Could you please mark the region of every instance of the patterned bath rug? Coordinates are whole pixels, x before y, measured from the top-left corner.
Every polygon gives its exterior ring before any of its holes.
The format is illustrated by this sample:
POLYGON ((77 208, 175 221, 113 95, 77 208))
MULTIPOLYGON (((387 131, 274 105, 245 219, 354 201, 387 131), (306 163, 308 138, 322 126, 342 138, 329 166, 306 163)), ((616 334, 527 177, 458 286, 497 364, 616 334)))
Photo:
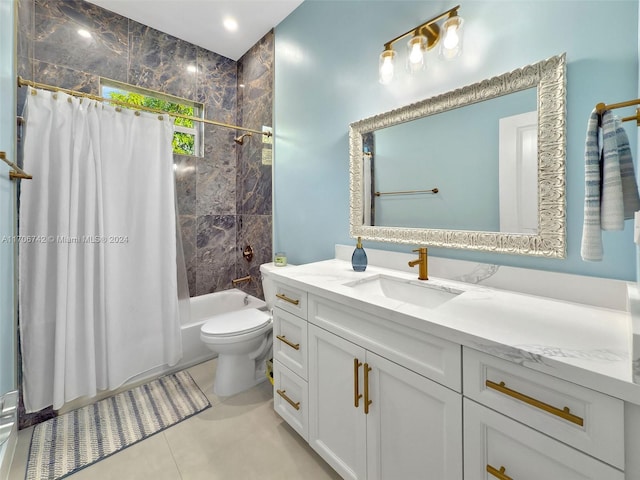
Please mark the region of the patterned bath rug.
POLYGON ((182 371, 156 380, 38 424, 34 429, 31 441, 25 480, 54 480, 64 478, 115 453, 198 413, 210 407, 210 403, 188 372, 182 371))

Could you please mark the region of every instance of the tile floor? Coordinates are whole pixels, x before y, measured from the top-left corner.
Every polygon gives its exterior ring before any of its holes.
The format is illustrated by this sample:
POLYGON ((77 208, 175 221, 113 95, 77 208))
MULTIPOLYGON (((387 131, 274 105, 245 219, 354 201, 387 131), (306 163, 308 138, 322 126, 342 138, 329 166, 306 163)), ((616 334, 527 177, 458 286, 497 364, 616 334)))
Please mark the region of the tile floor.
MULTIPOLYGON (((142 479, 165 480, 194 480, 201 479, 214 480, 289 479, 293 480, 340 479, 339 475, 320 458, 273 410, 272 387, 268 381, 232 397, 220 398, 213 394, 212 389, 216 359, 190 368, 189 372, 211 402, 212 407, 201 413, 68 477, 73 480, 142 479)), ((31 433, 30 428, 20 431, 9 480, 24 480, 31 433)))

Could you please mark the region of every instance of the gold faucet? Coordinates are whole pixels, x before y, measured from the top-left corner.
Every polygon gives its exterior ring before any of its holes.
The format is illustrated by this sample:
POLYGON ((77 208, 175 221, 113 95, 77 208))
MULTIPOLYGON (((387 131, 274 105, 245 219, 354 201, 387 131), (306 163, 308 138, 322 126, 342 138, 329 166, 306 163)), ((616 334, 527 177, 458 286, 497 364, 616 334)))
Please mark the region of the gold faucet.
POLYGON ((408 262, 408 266, 413 267, 419 264, 419 273, 418 280, 428 280, 428 262, 427 247, 421 247, 412 251, 420 253, 418 259, 408 262))

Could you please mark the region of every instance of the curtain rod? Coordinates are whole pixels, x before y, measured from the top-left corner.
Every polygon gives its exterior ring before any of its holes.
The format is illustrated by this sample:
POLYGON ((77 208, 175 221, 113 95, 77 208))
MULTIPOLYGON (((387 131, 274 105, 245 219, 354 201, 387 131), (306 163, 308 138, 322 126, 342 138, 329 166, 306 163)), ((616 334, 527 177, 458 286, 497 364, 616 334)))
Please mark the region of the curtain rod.
POLYGON ((194 121, 201 122, 227 128, 264 135, 268 137, 272 136, 272 132, 265 132, 238 126, 201 118, 162 110, 115 100, 77 91, 40 83, 24 79, 18 75, 18 87, 29 86, 55 92, 62 92, 77 97, 86 98, 101 102, 107 102, 122 106, 129 107, 139 110, 148 111, 153 113, 166 114, 173 117, 186 119, 194 121))

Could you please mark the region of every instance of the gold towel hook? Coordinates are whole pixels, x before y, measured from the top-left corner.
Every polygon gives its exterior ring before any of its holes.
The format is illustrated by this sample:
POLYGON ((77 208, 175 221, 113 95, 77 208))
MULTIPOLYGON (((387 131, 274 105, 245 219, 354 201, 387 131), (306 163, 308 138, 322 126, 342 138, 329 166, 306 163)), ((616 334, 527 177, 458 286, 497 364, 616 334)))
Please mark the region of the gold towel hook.
POLYGON ((9 178, 13 180, 16 179, 32 179, 32 176, 19 167, 13 162, 7 159, 6 152, 0 151, 0 159, 8 165, 13 169, 9 173, 9 178))

